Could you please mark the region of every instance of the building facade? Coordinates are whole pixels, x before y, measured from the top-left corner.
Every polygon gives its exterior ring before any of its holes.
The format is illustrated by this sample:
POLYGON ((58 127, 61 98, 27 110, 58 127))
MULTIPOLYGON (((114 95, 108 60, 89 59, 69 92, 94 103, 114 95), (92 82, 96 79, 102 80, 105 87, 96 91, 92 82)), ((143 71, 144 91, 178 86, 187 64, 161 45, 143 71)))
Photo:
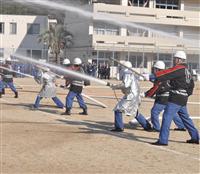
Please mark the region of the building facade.
POLYGON ((66 24, 67 28, 73 35, 73 46, 66 51, 67 56, 71 58, 79 56, 85 61, 89 58, 98 63, 101 62, 115 64, 109 61, 110 56, 118 60, 128 60, 132 62, 134 68, 140 72, 150 72, 153 64, 156 60, 163 60, 168 67, 172 66, 173 60, 172 61, 173 55, 176 50, 185 50, 188 56, 188 64, 191 69, 199 69, 199 64, 200 60, 199 56, 200 50, 199 40, 200 36, 199 29, 200 31, 200 9, 198 0, 96 0, 91 2, 83 9, 89 11, 93 14, 91 18, 85 18, 81 15, 69 13, 66 14, 66 24))
POLYGON ((0 18, 0 57, 6 58, 10 57, 13 53, 18 53, 31 57, 38 59, 47 59, 48 55, 46 54, 48 54, 45 43, 40 43, 38 42, 38 38, 39 34, 48 30, 48 17, 46 16, 38 16, 16 15, 2 15, 1 13, 0 18))

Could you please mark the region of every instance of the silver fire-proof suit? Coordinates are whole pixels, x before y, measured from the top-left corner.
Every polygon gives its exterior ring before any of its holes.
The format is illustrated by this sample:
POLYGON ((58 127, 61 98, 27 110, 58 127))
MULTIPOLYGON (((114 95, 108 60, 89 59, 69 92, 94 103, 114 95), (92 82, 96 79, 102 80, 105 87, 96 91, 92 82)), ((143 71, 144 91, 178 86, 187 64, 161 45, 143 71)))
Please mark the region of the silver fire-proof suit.
POLYGON ((121 89, 121 90, 124 95, 117 104, 114 109, 114 111, 118 111, 117 110, 123 113, 128 116, 135 116, 137 112, 140 102, 140 89, 139 85, 138 80, 135 76, 130 70, 126 69, 125 69, 122 76, 122 83, 118 85, 114 85, 112 88, 115 90, 116 89, 121 89))
POLYGON ((56 89, 55 82, 56 78, 55 75, 50 72, 44 72, 41 70, 39 70, 38 74, 35 78, 36 82, 40 84, 42 84, 42 88, 39 93, 39 96, 42 97, 47 98, 51 98, 56 96, 56 89))

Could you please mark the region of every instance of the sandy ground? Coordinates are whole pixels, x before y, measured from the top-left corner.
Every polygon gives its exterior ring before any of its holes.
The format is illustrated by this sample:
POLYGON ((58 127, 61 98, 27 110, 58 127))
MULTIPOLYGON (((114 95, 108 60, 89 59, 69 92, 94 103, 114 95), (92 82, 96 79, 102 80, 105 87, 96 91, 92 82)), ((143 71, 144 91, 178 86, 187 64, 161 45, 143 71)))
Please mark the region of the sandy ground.
MULTIPOLYGON (((81 110, 75 101, 71 116, 65 116, 59 115, 64 111, 61 109, 57 109, 54 104, 50 99, 43 99, 41 103, 41 108, 37 111, 31 111, 29 108, 33 103, 40 88, 32 79, 15 79, 16 85, 20 86, 24 89, 19 89, 19 99, 13 98, 13 93, 7 88, 6 93, 0 101, 0 114, 1 118, 0 123, 1 135, 0 139, 1 155, 1 173, 19 174, 40 173, 53 173, 57 174, 61 173, 72 174, 70 173, 83 174, 93 173, 114 174, 129 174, 160 173, 178 173, 185 174, 200 173, 199 162, 200 164, 200 152, 199 145, 187 144, 184 142, 190 138, 188 132, 179 132, 173 131, 174 125, 173 123, 170 133, 170 140, 168 146, 158 147, 148 143, 157 141, 158 133, 146 132, 140 127, 131 127, 128 123, 132 118, 128 117, 124 117, 126 128, 123 133, 114 133, 109 131, 113 126, 113 114, 112 110, 117 102, 117 99, 107 98, 97 98, 104 96, 114 97, 113 91, 107 87, 101 86, 95 84, 84 89, 84 93, 90 96, 95 96, 97 100, 101 101, 109 107, 103 108, 91 103, 91 101, 87 100, 89 111, 89 116, 81 116, 78 114, 81 110)), ((200 117, 199 105, 200 99, 200 85, 196 84, 194 95, 190 97, 189 101, 194 103, 188 104, 189 111, 192 116, 200 117)), ((150 115, 150 109, 153 103, 150 99, 142 102, 140 112, 148 116, 150 115)), ((58 89, 58 95, 64 103, 67 90, 58 89)), ((141 82, 142 90, 146 90, 152 84, 145 82, 141 82)), ((199 119, 193 121, 200 130, 199 119)), ((117 96, 120 97, 122 93, 116 92, 117 96)))

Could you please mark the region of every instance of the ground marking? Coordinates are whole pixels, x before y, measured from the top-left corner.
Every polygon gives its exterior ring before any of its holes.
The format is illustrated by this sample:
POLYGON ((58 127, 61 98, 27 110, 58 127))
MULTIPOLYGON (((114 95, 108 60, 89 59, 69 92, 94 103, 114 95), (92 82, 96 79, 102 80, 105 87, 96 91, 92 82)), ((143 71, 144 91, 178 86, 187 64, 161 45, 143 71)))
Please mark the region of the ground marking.
MULTIPOLYGON (((185 156, 189 157, 191 159, 200 161, 200 158, 193 157, 188 154, 181 152, 170 149, 160 146, 156 146, 145 143, 141 143, 141 144, 145 144, 145 145, 150 147, 157 148, 164 151, 173 153, 173 154, 185 156)), ((51 115, 55 117, 56 115, 57 114, 48 113, 38 110, 36 111, 39 111, 46 115, 51 115)), ((74 122, 83 123, 87 123, 84 121, 80 121, 82 120, 76 121, 78 120, 73 120, 74 122)), ((0 99, 0 101, 4 101, 5 102, 14 104, 12 103, 14 102, 10 102, 4 99, 0 99)), ((60 117, 62 115, 59 115, 59 119, 60 117)), ((96 130, 94 128, 90 128, 92 129, 96 130)), ((106 129, 105 131, 107 131, 106 129)), ((138 143, 140 143, 139 141, 138 143)))

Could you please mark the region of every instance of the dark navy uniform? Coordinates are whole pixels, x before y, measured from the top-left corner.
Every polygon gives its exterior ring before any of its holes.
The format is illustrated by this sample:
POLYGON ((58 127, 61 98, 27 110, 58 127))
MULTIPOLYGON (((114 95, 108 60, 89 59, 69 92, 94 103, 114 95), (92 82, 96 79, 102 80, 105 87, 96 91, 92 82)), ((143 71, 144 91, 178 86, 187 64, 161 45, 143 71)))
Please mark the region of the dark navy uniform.
MULTIPOLYGON (((85 85, 89 85, 89 82, 87 82, 81 79, 82 78, 73 77, 72 79, 68 78, 68 82, 70 85, 69 92, 66 98, 66 112, 64 114, 70 115, 70 111, 72 107, 74 98, 76 97, 80 107, 80 108, 84 109, 82 110, 84 111, 79 114, 86 115, 87 115, 87 107, 85 103, 81 94, 83 89, 84 84, 85 85)), ((81 67, 77 72, 84 73, 84 71, 81 67)))
MULTIPOLYGON (((3 90, 5 87, 9 87, 15 94, 15 98, 18 98, 18 93, 14 85, 13 80, 13 72, 5 69, 1 69, 3 70, 1 71, 3 75, 2 74, 2 79, 0 87, 0 92, 2 95, 3 90)), ((11 69, 11 67, 6 66, 5 68, 11 69)))
MULTIPOLYGON (((165 110, 167 102, 168 102, 169 93, 171 86, 169 85, 169 81, 166 81, 162 82, 155 82, 153 87, 150 89, 145 93, 145 97, 149 97, 153 98, 155 95, 155 101, 153 106, 151 110, 151 122, 153 126, 152 128, 148 120, 146 120, 144 116, 140 113, 135 117, 136 119, 145 130, 152 130, 152 129, 156 131, 160 131, 160 127, 159 116, 162 111, 165 110)), ((173 118, 173 120, 175 124, 178 128, 180 130, 184 130, 185 127, 180 118, 176 113, 173 118)))
POLYGON ((156 73, 155 74, 157 81, 158 82, 162 82, 168 80, 170 80, 170 84, 171 88, 168 101, 166 108, 164 112, 161 129, 158 142, 155 143, 163 145, 167 145, 168 143, 169 133, 171 122, 175 114, 178 113, 184 125, 188 131, 191 137, 191 140, 188 140, 189 143, 194 142, 198 144, 199 144, 199 133, 197 129, 195 127, 193 123, 191 118, 189 116, 186 105, 188 100, 188 96, 191 95, 194 87, 194 83, 190 74, 187 68, 187 64, 178 64, 173 67, 166 70, 163 70, 156 73))

